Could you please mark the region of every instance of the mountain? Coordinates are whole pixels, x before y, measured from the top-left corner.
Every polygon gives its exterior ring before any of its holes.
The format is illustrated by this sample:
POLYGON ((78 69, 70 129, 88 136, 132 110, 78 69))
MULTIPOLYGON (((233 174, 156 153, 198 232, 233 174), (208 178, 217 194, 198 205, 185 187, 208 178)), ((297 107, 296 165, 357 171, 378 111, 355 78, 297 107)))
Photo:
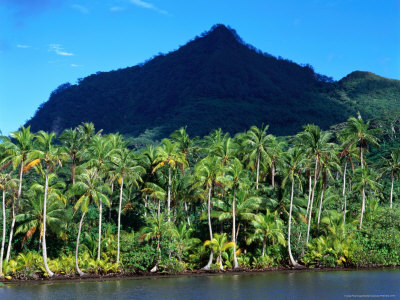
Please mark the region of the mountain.
POLYGON ((343 121, 358 111, 367 117, 378 116, 386 111, 392 111, 400 107, 400 81, 383 78, 371 73, 356 71, 339 81, 334 81, 328 77, 315 73, 311 65, 302 65, 264 53, 245 43, 234 30, 223 25, 215 25, 207 32, 189 42, 175 51, 157 56, 143 64, 109 72, 99 72, 82 79, 76 85, 66 84, 62 85, 52 92, 48 101, 40 105, 33 118, 24 125, 31 125, 33 132, 40 129, 59 132, 66 128, 74 127, 83 122, 93 122, 98 129, 102 128, 106 132, 119 132, 126 135, 137 136, 143 134, 156 138, 164 137, 181 126, 186 126, 189 134, 202 136, 217 128, 234 133, 248 129, 252 125, 270 124, 270 133, 278 135, 290 135, 300 130, 302 125, 313 122, 324 128, 343 121))

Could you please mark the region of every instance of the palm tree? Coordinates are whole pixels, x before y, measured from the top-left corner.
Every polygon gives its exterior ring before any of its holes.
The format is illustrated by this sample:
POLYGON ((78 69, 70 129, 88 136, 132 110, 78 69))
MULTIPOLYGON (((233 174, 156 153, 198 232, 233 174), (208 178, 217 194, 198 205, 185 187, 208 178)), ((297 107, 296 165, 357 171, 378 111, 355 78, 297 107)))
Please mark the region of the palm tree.
MULTIPOLYGON (((66 159, 65 155, 58 150, 60 149, 52 145, 53 140, 57 135, 54 133, 48 133, 43 131, 39 131, 36 137, 36 142, 40 148, 38 152, 38 157, 44 161, 46 171, 45 172, 44 200, 43 209, 43 220, 46 220, 46 216, 48 191, 49 176, 50 170, 55 168, 57 164, 61 166, 61 161, 66 159)), ((46 271, 51 278, 54 274, 49 268, 47 264, 47 258, 46 235, 46 222, 43 222, 42 248, 42 252, 44 264, 46 271)))
POLYGON ((9 138, 2 137, 5 151, 5 157, 2 162, 3 163, 8 164, 12 162, 12 164, 14 171, 19 165, 19 184, 16 202, 12 204, 12 220, 11 224, 9 242, 6 257, 6 261, 8 262, 11 253, 12 241, 14 233, 15 221, 15 217, 18 212, 22 189, 22 184, 23 174, 31 168, 36 165, 41 161, 35 157, 36 153, 33 148, 33 141, 35 136, 30 130, 30 125, 26 129, 23 125, 20 130, 16 132, 10 133, 10 137, 15 141, 15 145, 9 138))
POLYGON ((182 222, 179 226, 174 226, 167 229, 167 234, 171 237, 173 242, 177 248, 178 252, 177 255, 179 260, 182 261, 182 256, 183 258, 184 253, 192 249, 201 242, 198 238, 194 238, 191 236, 194 231, 194 229, 189 227, 187 227, 186 223, 182 222))
POLYGON ((121 217, 122 199, 124 183, 125 176, 129 176, 131 180, 137 185, 137 181, 141 181, 141 174, 145 172, 145 169, 141 166, 137 165, 137 158, 132 151, 125 148, 120 150, 110 158, 115 167, 115 171, 119 176, 118 182, 120 185, 119 208, 118 211, 118 221, 117 254, 117 264, 119 264, 120 250, 120 239, 121 217))
POLYGON ((321 130, 318 126, 309 124, 305 126, 303 131, 297 134, 296 139, 296 143, 301 147, 305 149, 305 153, 307 154, 309 158, 314 160, 314 180, 309 202, 308 209, 308 219, 307 217, 308 224, 306 242, 308 244, 311 223, 311 219, 313 206, 314 196, 316 187, 320 174, 320 164, 321 156, 332 148, 334 144, 328 143, 332 135, 328 132, 321 131, 321 130))
MULTIPOLYGON (((198 163, 195 168, 195 177, 196 183, 195 187, 204 187, 207 192, 208 196, 207 206, 208 224, 209 228, 210 240, 213 240, 213 236, 211 220, 211 200, 212 190, 215 185, 223 186, 226 181, 226 177, 223 176, 224 172, 223 167, 221 163, 221 159, 213 156, 205 158, 198 163)), ((203 269, 207 270, 210 268, 213 258, 213 251, 211 247, 210 258, 207 264, 203 269)))
POLYGON ((63 236, 62 227, 64 225, 65 215, 65 209, 66 201, 62 193, 65 188, 65 183, 61 181, 55 181, 58 177, 54 174, 49 174, 48 178, 46 219, 43 214, 44 208, 44 201, 42 201, 45 190, 45 175, 43 171, 39 170, 41 174, 41 182, 36 182, 31 185, 28 195, 28 200, 24 207, 24 212, 16 216, 16 222, 19 224, 16 230, 16 234, 20 233, 24 234, 22 245, 26 243, 38 230, 39 232, 39 245, 42 245, 43 231, 45 222, 51 232, 63 236))
POLYGON ((143 227, 140 232, 141 232, 140 239, 147 241, 154 239, 156 239, 157 243, 158 260, 156 264, 152 269, 151 272, 156 272, 158 269, 158 265, 161 261, 161 240, 164 234, 169 230, 171 223, 169 222, 164 222, 164 216, 165 215, 161 214, 155 218, 154 217, 150 217, 145 221, 147 222, 147 226, 143 227))
POLYGON ((365 211, 366 199, 366 189, 369 188, 373 191, 377 191, 380 186, 380 184, 375 181, 376 175, 371 173, 370 169, 364 168, 359 168, 355 170, 353 189, 360 192, 362 195, 362 204, 360 218, 360 222, 359 229, 363 228, 362 227, 363 219, 363 215, 365 211))
POLYGON ((282 141, 278 141, 275 136, 270 136, 270 139, 266 149, 269 157, 270 157, 271 166, 271 183, 272 187, 275 187, 275 182, 276 170, 277 164, 279 164, 281 158, 282 152, 282 150, 285 144, 286 143, 282 141))
POLYGON ((184 168, 187 164, 187 162, 184 154, 177 151, 177 144, 173 143, 168 139, 164 139, 161 146, 157 148, 157 156, 154 163, 159 163, 154 167, 153 172, 162 167, 166 164, 168 165, 168 183, 167 202, 168 212, 167 210, 168 221, 171 222, 170 212, 171 196, 172 174, 172 170, 178 166, 183 173, 184 168))
POLYGON ((282 229, 283 227, 283 221, 278 217, 277 212, 271 213, 268 208, 265 215, 261 214, 255 215, 254 219, 251 223, 255 229, 254 233, 249 236, 247 243, 250 244, 258 240, 262 240, 262 257, 266 256, 265 255, 267 242, 271 241, 273 245, 276 242, 284 246, 286 242, 282 229))
POLYGON ((288 224, 288 241, 287 239, 289 257, 291 264, 295 267, 300 267, 300 265, 294 260, 291 249, 291 227, 293 204, 295 181, 299 183, 301 189, 301 176, 300 176, 303 171, 304 165, 306 164, 306 160, 303 152, 299 148, 293 147, 290 152, 286 153, 285 160, 285 175, 282 183, 282 187, 285 187, 287 181, 291 181, 291 189, 290 204, 288 224))
POLYGON ((391 158, 389 159, 385 159, 384 162, 385 166, 383 169, 384 173, 390 173, 391 177, 390 201, 390 208, 392 208, 393 200, 393 196, 394 182, 395 176, 396 176, 400 175, 400 149, 395 149, 391 154, 391 158))
POLYGON ((219 264, 219 268, 223 271, 224 270, 223 266, 222 253, 223 252, 230 248, 235 248, 235 244, 233 242, 229 242, 227 241, 228 239, 226 233, 222 233, 224 234, 215 234, 214 238, 210 239, 212 240, 207 240, 204 244, 204 246, 209 246, 212 250, 210 251, 214 251, 219 254, 218 255, 217 257, 216 264, 219 264))
POLYGON ((379 149, 379 139, 375 136, 379 131, 375 129, 370 129, 370 122, 365 123, 361 117, 361 116, 358 112, 358 118, 350 117, 346 123, 346 127, 344 129, 344 133, 346 137, 344 144, 348 147, 354 144, 357 144, 359 148, 360 165, 362 170, 364 168, 363 155, 363 149, 365 153, 368 149, 368 146, 371 145, 379 149))
POLYGON ((251 167, 254 167, 254 163, 256 166, 256 190, 259 186, 259 178, 260 162, 264 161, 271 165, 271 160, 268 154, 267 150, 268 144, 271 139, 271 135, 267 135, 267 131, 270 126, 266 125, 259 128, 253 125, 247 133, 246 137, 243 142, 243 146, 248 150, 248 159, 251 167))
POLYGON ((99 176, 97 168, 90 169, 86 169, 85 172, 78 176, 78 180, 72 188, 72 192, 76 195, 81 196, 75 204, 74 209, 76 210, 80 209, 82 213, 81 220, 80 220, 78 233, 76 245, 75 262, 76 268, 78 272, 81 276, 85 274, 80 270, 78 263, 79 241, 83 220, 85 216, 92 201, 94 201, 99 207, 99 203, 102 202, 109 206, 108 197, 105 195, 109 193, 109 186, 104 183, 99 176))
POLYGON ((0 188, 2 191, 2 219, 3 223, 2 230, 2 241, 1 245, 0 262, 0 277, 4 276, 3 275, 2 267, 3 267, 4 248, 5 244, 6 232, 6 194, 7 190, 13 188, 17 185, 16 180, 11 177, 11 174, 6 174, 0 173, 0 188))
POLYGON ((63 146, 65 152, 68 153, 70 161, 71 161, 71 178, 72 184, 74 184, 76 175, 75 175, 77 163, 78 163, 82 145, 78 130, 76 129, 65 129, 59 138, 63 146))

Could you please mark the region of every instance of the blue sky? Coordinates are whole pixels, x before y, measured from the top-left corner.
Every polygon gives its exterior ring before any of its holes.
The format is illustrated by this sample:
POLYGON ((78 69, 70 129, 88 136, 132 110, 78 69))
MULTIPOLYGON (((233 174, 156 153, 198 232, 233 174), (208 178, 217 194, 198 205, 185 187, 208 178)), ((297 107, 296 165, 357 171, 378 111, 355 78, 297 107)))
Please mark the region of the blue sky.
POLYGON ((330 76, 337 80, 355 70, 370 71, 382 76, 400 79, 400 0, 303 0, 259 1, 155 0, 0 0, 0 130, 5 134, 15 130, 31 117, 42 102, 47 101, 51 92, 64 82, 76 83, 77 79, 99 71, 106 71, 135 65, 161 52, 165 53, 177 48, 217 23, 222 23, 233 27, 244 41, 270 54, 290 59, 298 63, 310 63, 318 73, 330 76))

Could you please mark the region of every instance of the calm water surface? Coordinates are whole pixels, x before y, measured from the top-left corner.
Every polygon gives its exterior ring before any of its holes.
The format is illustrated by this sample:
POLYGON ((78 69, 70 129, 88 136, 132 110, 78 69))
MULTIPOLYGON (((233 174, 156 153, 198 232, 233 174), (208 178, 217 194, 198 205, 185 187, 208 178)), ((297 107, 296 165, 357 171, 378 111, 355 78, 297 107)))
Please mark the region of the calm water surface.
POLYGON ((371 271, 309 272, 246 274, 240 275, 221 275, 211 276, 126 280, 95 282, 52 283, 38 284, 27 284, 0 288, 0 299, 114 299, 227 299, 231 300, 240 299, 359 299, 363 296, 373 299, 400 299, 400 270, 375 270, 371 271))

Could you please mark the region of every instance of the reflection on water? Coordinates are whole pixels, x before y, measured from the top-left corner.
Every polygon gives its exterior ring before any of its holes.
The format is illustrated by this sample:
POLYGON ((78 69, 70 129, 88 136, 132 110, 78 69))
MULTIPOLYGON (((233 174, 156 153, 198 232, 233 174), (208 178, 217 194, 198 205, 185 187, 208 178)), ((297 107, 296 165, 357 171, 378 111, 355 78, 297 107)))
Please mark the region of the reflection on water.
POLYGON ((0 288, 0 299, 112 299, 227 299, 231 300, 250 299, 344 299, 352 297, 373 295, 381 297, 385 295, 393 299, 400 296, 400 270, 379 270, 375 271, 316 272, 291 272, 232 275, 221 275, 211 276, 126 280, 99 282, 83 282, 32 284, 0 288))

